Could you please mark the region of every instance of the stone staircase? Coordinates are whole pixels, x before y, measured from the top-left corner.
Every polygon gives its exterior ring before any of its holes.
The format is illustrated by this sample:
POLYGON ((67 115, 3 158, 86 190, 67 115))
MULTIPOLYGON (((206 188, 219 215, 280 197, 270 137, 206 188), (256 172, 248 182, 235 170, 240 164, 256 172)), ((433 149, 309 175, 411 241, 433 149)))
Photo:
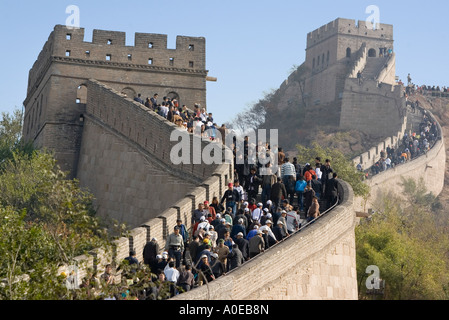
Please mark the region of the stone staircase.
POLYGON ((362 77, 365 79, 375 80, 381 70, 386 64, 389 58, 390 57, 368 57, 367 60, 366 65, 363 71, 362 72, 362 77))

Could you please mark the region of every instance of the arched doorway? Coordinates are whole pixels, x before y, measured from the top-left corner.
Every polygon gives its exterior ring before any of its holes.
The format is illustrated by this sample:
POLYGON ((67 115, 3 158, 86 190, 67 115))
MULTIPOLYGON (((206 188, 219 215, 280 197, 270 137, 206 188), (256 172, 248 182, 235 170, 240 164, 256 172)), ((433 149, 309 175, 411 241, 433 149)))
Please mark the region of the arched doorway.
POLYGON ((372 48, 372 50, 371 48, 368 52, 368 57, 376 57, 376 50, 372 48))
POLYGON ((121 93, 127 96, 128 98, 133 99, 136 95, 136 91, 133 89, 129 87, 127 87, 123 89, 121 93))
POLYGON ((346 50, 346 57, 349 58, 351 57, 351 52, 352 54, 351 50, 352 49, 348 47, 346 50))

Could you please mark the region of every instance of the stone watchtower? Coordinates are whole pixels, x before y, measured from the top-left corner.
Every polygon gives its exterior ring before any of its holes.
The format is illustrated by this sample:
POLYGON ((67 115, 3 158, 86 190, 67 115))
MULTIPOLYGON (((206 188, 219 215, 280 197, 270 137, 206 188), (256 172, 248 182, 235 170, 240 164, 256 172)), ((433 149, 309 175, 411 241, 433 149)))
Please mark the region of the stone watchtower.
MULTIPOLYGON (((386 61, 389 52, 394 51, 393 42, 393 25, 378 24, 375 29, 368 27, 365 21, 358 21, 339 18, 311 32, 307 36, 307 44, 305 65, 311 73, 310 77, 307 82, 306 91, 312 104, 325 104, 340 99, 343 91, 345 78, 359 58, 363 55, 365 50, 368 60, 369 70, 366 70, 366 76, 374 79, 374 73, 380 71, 386 61)), ((395 69, 390 73, 394 76, 384 79, 383 81, 394 85, 395 77, 395 69)))
POLYGON ((87 91, 86 84, 89 79, 95 79, 132 99, 141 92, 143 98, 152 97, 155 93, 159 93, 159 102, 165 96, 178 99, 180 105, 186 104, 191 109, 196 102, 206 108, 206 80, 207 76, 205 52, 205 38, 178 36, 176 40, 176 49, 167 49, 167 35, 143 33, 136 33, 134 46, 126 46, 126 33, 94 29, 92 42, 84 42, 84 28, 75 29, 57 24, 51 33, 38 58, 29 73, 27 96, 24 102, 25 111, 23 135, 26 141, 32 141, 36 147, 53 149, 61 169, 71 171, 71 177, 76 177, 79 151, 83 129, 82 115, 85 110, 87 91))

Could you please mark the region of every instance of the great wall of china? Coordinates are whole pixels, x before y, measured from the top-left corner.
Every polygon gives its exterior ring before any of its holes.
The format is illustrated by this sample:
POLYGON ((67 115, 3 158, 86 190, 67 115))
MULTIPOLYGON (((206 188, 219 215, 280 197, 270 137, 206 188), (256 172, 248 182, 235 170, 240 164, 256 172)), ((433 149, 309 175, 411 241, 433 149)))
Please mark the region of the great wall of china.
MULTIPOLYGON (((72 170, 72 174, 95 195, 98 214, 128 223, 132 228, 128 237, 122 237, 114 242, 113 253, 96 250, 75 259, 80 263, 79 278, 84 276, 87 268, 102 270, 107 263, 122 261, 133 248, 141 261, 143 246, 154 236, 163 243, 179 217, 190 228, 192 211, 199 203, 222 195, 228 182, 233 178, 233 165, 171 165, 170 150, 177 143, 169 140, 171 133, 179 128, 124 95, 128 92, 165 90, 164 93, 174 92, 188 103, 204 97, 207 72, 203 63, 205 52, 201 51, 198 60, 184 59, 186 66, 170 66, 172 52, 159 52, 163 66, 157 67, 157 59, 153 57, 155 65, 148 67, 148 56, 155 49, 147 46, 155 36, 143 37, 141 48, 133 48, 132 58, 142 54, 142 61, 127 65, 128 48, 124 47, 122 34, 101 31, 87 50, 82 42, 83 30, 75 33, 57 25, 31 73, 26 107, 24 135, 37 146, 54 148, 62 165, 72 170), (160 75, 155 81, 166 85, 146 84, 146 73, 160 75), (104 53, 122 57, 124 61, 102 61, 104 53), (78 53, 71 40, 83 45, 78 53), (85 96, 78 100, 79 89, 82 85, 85 96), (188 70, 189 62, 193 61, 196 70, 188 70), (189 92, 198 92, 200 96, 191 96, 189 92), (197 87, 188 89, 188 84, 197 87)), ((174 299, 288 300, 303 299, 343 299, 354 300, 358 298, 357 285, 355 243, 356 212, 366 210, 367 203, 354 197, 351 187, 341 180, 339 205, 305 229, 223 277, 188 293, 180 295, 174 299)), ((442 137, 426 155, 369 180, 373 196, 380 190, 394 190, 400 176, 423 178, 429 190, 439 195, 443 187, 446 156, 442 137)), ((377 80, 368 81, 362 86, 349 77, 342 93, 341 124, 351 116, 344 116, 348 101, 356 101, 363 92, 376 91, 373 100, 368 97, 365 106, 385 101, 397 101, 399 89, 388 83, 379 88, 377 80)), ((388 123, 390 137, 353 161, 363 163, 365 168, 377 161, 380 152, 387 144, 396 144, 407 130, 407 114, 399 112, 394 104, 395 118, 388 123)), ((309 52, 317 50, 326 52, 330 41, 312 45, 311 41, 338 34, 348 21, 339 19, 326 27, 329 32, 314 32, 308 36, 309 52)), ((192 45, 198 51, 205 39, 186 38, 186 42, 176 50, 188 52, 192 45)), ((356 66, 362 70, 367 66, 363 61, 370 50, 363 49, 356 66)), ((328 59, 338 61, 341 51, 345 57, 347 43, 341 43, 336 55, 328 59)), ((387 64, 387 71, 381 71, 383 81, 389 77, 391 64, 387 64)), ((324 96, 312 99, 333 101, 338 93, 330 97, 324 96)), ((325 77, 324 69, 315 71, 314 77, 325 77)), ((211 142, 202 140, 201 149, 205 148, 211 142)), ((326 94, 313 89, 312 94, 326 94)))

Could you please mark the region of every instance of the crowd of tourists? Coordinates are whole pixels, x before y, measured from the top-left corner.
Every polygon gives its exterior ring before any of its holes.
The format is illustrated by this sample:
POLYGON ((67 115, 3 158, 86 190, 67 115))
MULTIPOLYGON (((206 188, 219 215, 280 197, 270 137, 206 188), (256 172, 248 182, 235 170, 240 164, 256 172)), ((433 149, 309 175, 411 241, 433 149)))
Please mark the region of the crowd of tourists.
POLYGON ((220 128, 214 121, 213 114, 206 112, 206 109, 199 104, 195 104, 193 110, 188 109, 186 105, 180 105, 178 100, 163 96, 162 101, 159 101, 159 95, 156 93, 150 98, 143 100, 141 94, 138 94, 134 99, 134 101, 139 102, 174 124, 190 133, 195 133, 211 140, 215 140, 215 134, 217 129, 224 135, 223 131, 226 127, 223 124, 220 128))
POLYGON ((332 170, 329 159, 323 165, 320 158, 316 158, 314 167, 307 163, 303 166, 285 156, 281 147, 278 154, 280 170, 271 176, 260 176, 258 165, 251 165, 249 174, 237 173, 233 183, 229 183, 222 197, 214 197, 210 203, 206 201, 199 203, 197 208, 192 212, 191 228, 187 229, 182 220, 178 220, 171 233, 164 242, 153 237, 143 248, 143 261, 139 262, 136 257, 136 252, 132 251, 126 261, 136 268, 143 266, 148 267, 152 274, 149 285, 133 294, 133 298, 155 300, 168 299, 218 279, 297 232, 306 224, 311 223, 329 207, 336 204, 338 195, 337 174, 332 170), (265 190, 266 198, 262 201, 262 190, 265 190))
MULTIPOLYGON (((243 151, 235 138, 232 146, 234 157, 234 180, 228 184, 223 196, 199 203, 193 213, 188 229, 184 221, 179 220, 165 240, 153 238, 145 246, 142 253, 143 261, 138 261, 136 252, 132 250, 124 262, 127 268, 120 267, 121 271, 108 265, 100 278, 107 283, 116 281, 119 276, 122 282, 130 286, 119 295, 112 295, 111 299, 132 299, 155 300, 168 299, 213 281, 232 271, 297 232, 304 226, 314 222, 322 213, 336 204, 338 200, 338 175, 332 168, 329 158, 322 163, 318 156, 314 163, 299 164, 296 158, 291 161, 281 147, 260 144, 256 146, 246 137, 242 141, 243 151), (273 170, 273 161, 263 165, 257 156, 262 151, 277 161, 280 170, 273 170), (135 275, 142 269, 148 269, 152 273, 137 280, 135 275), (237 161, 240 156, 244 161, 237 161)), ((211 113, 207 113, 197 104, 193 113, 184 106, 179 107, 176 100, 164 98, 159 106, 156 96, 143 102, 138 95, 135 100, 142 103, 168 120, 176 123, 179 115, 186 130, 193 128, 198 121, 205 128, 215 125, 211 113)), ((224 128, 222 138, 228 133, 224 128)))
MULTIPOLYGON (((426 153, 431 149, 438 139, 440 135, 437 124, 435 121, 430 118, 426 110, 422 109, 423 117, 419 126, 412 134, 405 133, 402 139, 398 144, 399 146, 395 148, 389 145, 386 149, 381 151, 380 158, 372 167, 364 171, 367 177, 376 175, 380 173, 384 172, 397 166, 409 162, 426 153)), ((411 103, 414 113, 415 109, 419 105, 418 101, 411 103)), ((357 169, 363 171, 361 164, 357 164, 357 169)))

